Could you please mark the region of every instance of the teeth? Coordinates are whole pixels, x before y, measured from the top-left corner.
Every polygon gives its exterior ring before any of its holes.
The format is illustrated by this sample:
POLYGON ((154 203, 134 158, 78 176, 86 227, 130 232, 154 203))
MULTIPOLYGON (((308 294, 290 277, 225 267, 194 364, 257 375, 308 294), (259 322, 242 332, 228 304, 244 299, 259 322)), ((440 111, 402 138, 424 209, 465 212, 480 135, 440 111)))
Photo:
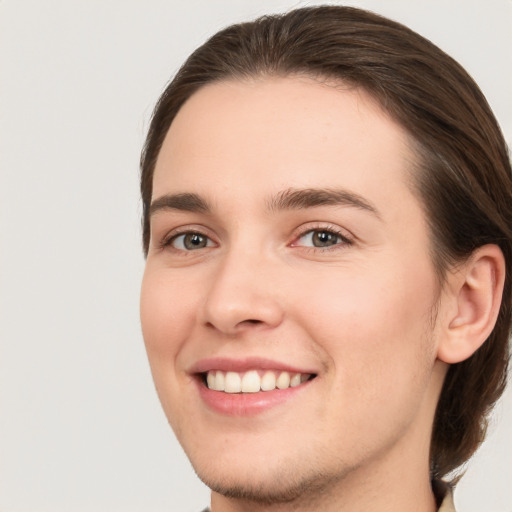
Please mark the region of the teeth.
POLYGON ((224 391, 228 393, 240 393, 241 391, 242 383, 241 378, 239 374, 235 372, 227 372, 225 378, 225 387, 224 391))
POLYGON ((215 375, 215 382, 211 389, 213 389, 217 391, 224 391, 225 389, 225 376, 223 372, 217 371, 216 373, 210 372, 207 373, 210 374, 215 375))
POLYGON ((270 391, 275 389, 276 385, 276 377, 274 372, 268 371, 262 377, 260 386, 262 391, 270 391))
POLYGON ((294 374, 290 379, 290 387, 295 387, 301 384, 301 375, 299 374, 294 374))
POLYGON ((276 383, 276 387, 280 389, 286 389, 290 387, 290 374, 287 372, 282 372, 277 379, 276 383))
POLYGON ((260 378, 257 371, 250 371, 245 373, 242 379, 241 388, 241 392, 254 393, 260 391, 260 378))
POLYGON ((208 372, 207 375, 207 385, 209 389, 216 389, 216 374, 212 372, 208 372))
POLYGON ((217 370, 207 372, 206 377, 206 383, 208 388, 216 391, 223 391, 227 393, 255 393, 261 391, 271 391, 277 388, 282 390, 298 386, 309 379, 310 375, 297 373, 291 374, 286 371, 281 372, 271 371, 266 371, 262 374, 256 370, 248 371, 242 374, 235 372, 225 372, 217 370))

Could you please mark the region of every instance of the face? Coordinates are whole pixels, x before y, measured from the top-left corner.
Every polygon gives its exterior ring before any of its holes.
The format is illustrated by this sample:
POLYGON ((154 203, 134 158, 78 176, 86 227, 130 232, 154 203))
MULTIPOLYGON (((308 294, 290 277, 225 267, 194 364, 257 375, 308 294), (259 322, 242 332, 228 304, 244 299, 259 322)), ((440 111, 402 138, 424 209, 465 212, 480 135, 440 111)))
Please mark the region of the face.
POLYGON ((363 91, 326 85, 304 78, 271 78, 245 82, 223 82, 203 87, 181 108, 165 139, 155 167, 150 246, 142 288, 141 313, 143 332, 155 384, 166 415, 199 476, 213 489, 231 496, 252 495, 277 500, 291 499, 305 490, 357 478, 370 479, 408 465, 427 465, 430 428, 441 381, 436 372, 435 352, 436 338, 431 311, 439 293, 429 251, 427 224, 420 204, 407 185, 413 159, 405 132, 363 91))

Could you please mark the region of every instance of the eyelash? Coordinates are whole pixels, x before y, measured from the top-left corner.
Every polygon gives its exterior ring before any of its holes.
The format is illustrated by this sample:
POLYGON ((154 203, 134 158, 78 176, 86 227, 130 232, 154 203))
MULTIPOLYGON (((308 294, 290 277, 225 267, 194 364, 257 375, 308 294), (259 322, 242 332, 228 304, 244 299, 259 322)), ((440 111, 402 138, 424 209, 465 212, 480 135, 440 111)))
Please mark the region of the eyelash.
POLYGON ((319 252, 323 253, 330 251, 340 250, 354 244, 353 238, 349 238, 345 232, 341 231, 338 227, 330 225, 318 225, 320 226, 309 227, 298 233, 295 237, 294 242, 290 245, 293 247, 302 247, 303 250, 310 252, 319 252), (314 234, 315 232, 320 233, 325 233, 336 236, 339 240, 339 241, 332 245, 323 247, 307 246, 300 246, 297 242, 308 234, 314 234))
MULTIPOLYGON (((186 228, 179 231, 178 232, 174 231, 164 237, 160 244, 161 249, 171 248, 178 252, 183 253, 191 253, 195 251, 193 250, 179 249, 172 246, 175 241, 181 237, 184 237, 188 235, 196 235, 207 239, 207 244, 213 241, 211 237, 199 230, 195 229, 186 229, 186 228)), ((212 247, 207 245, 206 247, 212 247)))
MULTIPOLYGON (((294 236, 294 241, 289 245, 292 247, 300 247, 309 252, 319 252, 324 253, 328 251, 338 250, 353 245, 354 241, 338 228, 331 225, 319 225, 321 226, 309 227, 294 236), (309 234, 314 234, 315 232, 320 233, 326 233, 335 236, 340 240, 329 246, 322 247, 308 246, 300 246, 297 242, 309 234)), ((170 248, 177 252, 184 254, 196 252, 192 249, 178 249, 172 245, 178 238, 190 235, 196 235, 207 239, 207 244, 211 242, 215 243, 210 236, 199 230, 193 229, 184 229, 178 232, 172 232, 163 239, 160 244, 161 249, 170 248)), ((203 248, 211 247, 211 245, 207 245, 203 248)))

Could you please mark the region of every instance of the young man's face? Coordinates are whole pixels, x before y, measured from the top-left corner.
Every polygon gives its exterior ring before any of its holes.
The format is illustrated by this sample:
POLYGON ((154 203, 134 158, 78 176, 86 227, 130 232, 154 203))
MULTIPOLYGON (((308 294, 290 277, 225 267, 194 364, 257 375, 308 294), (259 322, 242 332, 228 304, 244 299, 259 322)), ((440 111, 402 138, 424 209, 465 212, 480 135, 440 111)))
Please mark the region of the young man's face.
POLYGON ((404 132, 361 90, 323 85, 304 78, 281 78, 243 82, 225 82, 203 87, 181 108, 168 133, 157 162, 154 178, 151 240, 142 289, 141 309, 143 333, 155 382, 166 415, 199 476, 213 489, 226 494, 282 500, 292 498, 304 491, 346 481, 374 482, 397 477, 406 485, 413 474, 427 474, 431 424, 445 369, 436 360, 437 336, 433 311, 439 292, 429 252, 429 238, 424 212, 407 184, 414 159, 404 132))

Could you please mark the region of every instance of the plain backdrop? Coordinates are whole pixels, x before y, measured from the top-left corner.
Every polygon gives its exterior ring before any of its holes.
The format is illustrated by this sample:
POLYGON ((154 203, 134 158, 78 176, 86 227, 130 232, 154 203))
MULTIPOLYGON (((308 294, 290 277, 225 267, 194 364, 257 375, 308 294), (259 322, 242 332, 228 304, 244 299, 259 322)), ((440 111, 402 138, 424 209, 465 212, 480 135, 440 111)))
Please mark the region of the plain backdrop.
MULTIPOLYGON (((138 179, 138 158, 152 108, 161 90, 188 54, 211 34, 228 24, 317 2, 250 0, 138 0, 0 0, 0 512, 114 512, 199 511, 209 502, 208 491, 196 478, 167 424, 155 394, 143 346, 138 315, 138 292, 144 262, 140 246, 138 179)), ((382 0, 345 2, 371 9, 411 26, 459 60, 481 85, 510 142, 512 138, 512 2, 508 0, 382 0)), ((455 495, 460 512, 512 512, 512 395, 510 390, 494 415, 487 442, 473 460, 455 495)))

